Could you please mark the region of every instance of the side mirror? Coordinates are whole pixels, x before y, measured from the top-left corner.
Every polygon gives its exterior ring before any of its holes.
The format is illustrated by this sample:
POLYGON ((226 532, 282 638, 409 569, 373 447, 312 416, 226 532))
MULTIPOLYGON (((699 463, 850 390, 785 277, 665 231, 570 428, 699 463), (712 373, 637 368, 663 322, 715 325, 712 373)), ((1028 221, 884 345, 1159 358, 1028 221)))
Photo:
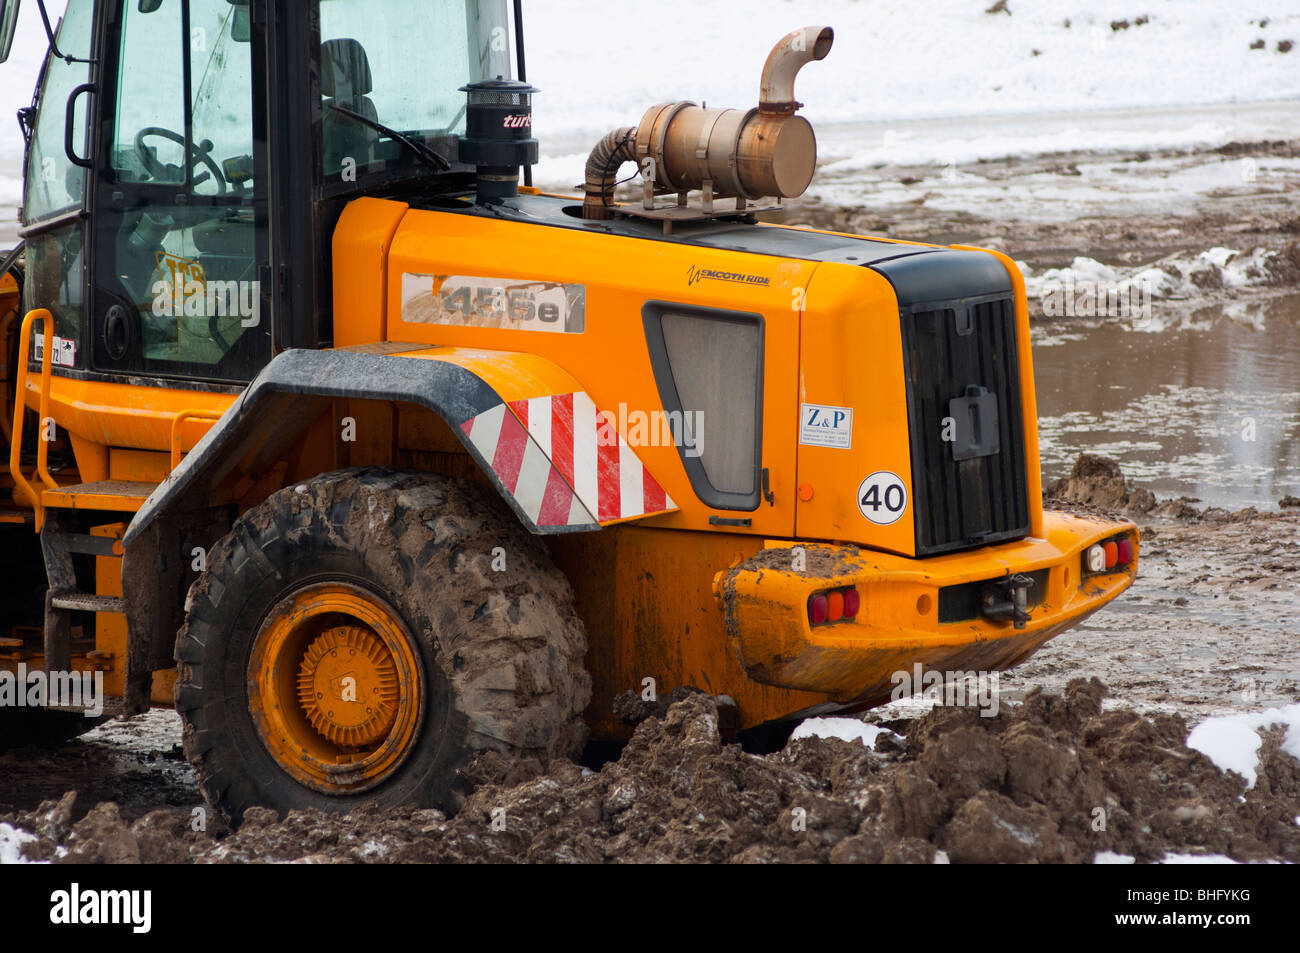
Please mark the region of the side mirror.
POLYGON ((8 59, 15 33, 19 6, 19 0, 0 0, 0 64, 8 59))

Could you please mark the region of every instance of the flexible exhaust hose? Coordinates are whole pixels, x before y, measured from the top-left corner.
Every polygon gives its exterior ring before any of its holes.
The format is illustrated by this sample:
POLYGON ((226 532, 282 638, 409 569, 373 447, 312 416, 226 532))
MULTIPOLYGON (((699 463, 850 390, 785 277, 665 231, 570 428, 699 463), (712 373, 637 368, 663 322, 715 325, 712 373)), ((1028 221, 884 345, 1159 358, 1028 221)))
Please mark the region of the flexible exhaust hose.
POLYGON ((606 134, 592 150, 586 163, 583 219, 604 220, 612 217, 611 206, 619 168, 626 162, 635 160, 635 128, 623 127, 606 134))

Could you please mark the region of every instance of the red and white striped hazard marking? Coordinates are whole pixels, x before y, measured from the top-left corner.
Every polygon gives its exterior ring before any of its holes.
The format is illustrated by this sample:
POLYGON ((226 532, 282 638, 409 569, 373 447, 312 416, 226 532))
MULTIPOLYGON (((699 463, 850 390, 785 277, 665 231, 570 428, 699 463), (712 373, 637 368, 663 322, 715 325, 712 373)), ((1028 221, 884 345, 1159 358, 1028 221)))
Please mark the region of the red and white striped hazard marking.
POLYGON ((677 506, 619 435, 610 415, 601 415, 585 391, 510 402, 509 406, 554 465, 574 489, 587 509, 596 513, 600 523, 674 510, 677 506))
POLYGON ((519 421, 502 403, 464 422, 462 428, 473 445, 490 464, 493 470, 524 513, 538 528, 589 525, 598 522, 519 421))
POLYGON ((464 430, 531 519, 536 505, 536 526, 573 525, 594 522, 604 523, 665 512, 678 507, 620 437, 610 415, 601 415, 588 395, 582 391, 510 402, 508 414, 503 404, 464 423, 464 430), (564 519, 557 518, 566 503, 583 509, 582 513, 566 512, 564 519), (576 499, 567 502, 561 487, 576 495, 576 499))

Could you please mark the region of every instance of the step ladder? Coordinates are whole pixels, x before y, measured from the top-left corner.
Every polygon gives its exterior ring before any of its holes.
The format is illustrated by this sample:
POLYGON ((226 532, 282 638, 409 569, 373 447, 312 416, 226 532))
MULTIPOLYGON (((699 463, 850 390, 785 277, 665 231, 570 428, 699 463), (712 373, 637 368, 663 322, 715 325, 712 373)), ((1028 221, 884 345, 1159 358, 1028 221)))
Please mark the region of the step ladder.
MULTIPOLYGON (((15 502, 31 506, 33 527, 39 531, 49 587, 45 598, 43 640, 46 671, 71 671, 73 612, 126 613, 124 598, 82 591, 73 557, 77 555, 123 557, 120 537, 82 531, 87 513, 103 514, 108 525, 120 524, 123 529, 156 487, 154 483, 112 480, 60 486, 49 470, 49 440, 37 440, 36 472, 29 480, 21 459, 23 425, 25 417, 29 356, 35 323, 43 325, 39 399, 39 420, 48 421, 53 347, 53 317, 47 309, 34 309, 25 316, 20 332, 14 413, 10 450, 9 469, 15 485, 15 502)), ((172 463, 174 468, 181 454, 179 426, 186 418, 213 419, 215 415, 202 411, 184 411, 173 420, 172 463)))
POLYGON ((151 483, 119 481, 102 481, 43 490, 40 495, 44 516, 41 532, 41 543, 50 587, 46 597, 43 641, 47 670, 71 670, 72 616, 75 612, 126 613, 124 598, 81 591, 73 555, 120 557, 124 554, 120 538, 79 532, 78 512, 92 511, 110 517, 116 515, 126 524, 157 486, 151 483))

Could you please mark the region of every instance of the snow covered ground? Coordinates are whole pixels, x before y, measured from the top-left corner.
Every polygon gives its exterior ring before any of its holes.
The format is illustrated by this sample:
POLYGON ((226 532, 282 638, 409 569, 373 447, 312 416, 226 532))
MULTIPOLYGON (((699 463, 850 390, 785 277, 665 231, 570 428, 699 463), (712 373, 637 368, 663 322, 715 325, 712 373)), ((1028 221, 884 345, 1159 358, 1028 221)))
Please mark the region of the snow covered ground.
MULTIPOLYGON (((1008 13, 986 14, 990 0, 930 0, 923 7, 910 0, 821 0, 797 4, 782 0, 631 0, 609 9, 585 0, 529 0, 525 17, 529 79, 543 91, 535 100, 536 128, 545 155, 537 178, 552 185, 577 181, 586 151, 608 129, 634 123, 648 105, 677 98, 741 108, 755 105, 762 64, 771 45, 789 30, 812 22, 835 27, 835 46, 825 61, 812 64, 798 77, 797 92, 837 172, 876 162, 965 162, 990 155, 1031 154, 1064 149, 1161 148, 1214 144, 1261 130, 1257 112, 1222 108, 1187 112, 1180 107, 1300 100, 1300 47, 1300 0, 1265 0, 1249 7, 1227 0, 1010 0, 1008 13), (982 116, 979 123, 934 122, 982 116)), ((13 54, 0 69, 0 117, 28 103, 46 46, 35 1, 23 4, 13 54)), ((0 120, 0 205, 17 199, 21 139, 13 119, 0 120)))
POLYGON ((544 90, 537 100, 538 130, 602 132, 635 116, 650 103, 674 98, 707 99, 715 105, 750 106, 756 101, 760 68, 771 45, 792 27, 821 22, 836 29, 835 47, 824 61, 806 67, 795 90, 816 124, 1128 107, 1251 102, 1300 97, 1300 71, 1289 53, 1277 52, 1278 41, 1300 41, 1300 5, 1293 0, 1270 0, 1248 6, 1229 0, 1009 0, 1010 14, 987 14, 988 0, 871 0, 821 0, 794 5, 786 0, 631 1, 618 6, 618 20, 592 23, 593 5, 587 0, 529 0, 526 15, 530 81, 544 90), (592 43, 590 27, 610 26, 608 43, 592 43), (1263 49, 1249 48, 1263 38, 1263 49))
POLYGON ((794 6, 785 0, 619 5, 629 23, 643 22, 657 10, 653 30, 619 30, 634 41, 575 45, 571 37, 591 6, 574 0, 533 0, 526 15, 530 81, 543 90, 535 99, 536 131, 544 147, 537 181, 557 185, 579 181, 582 159, 598 137, 611 128, 634 123, 652 103, 680 99, 741 108, 755 105, 761 67, 769 47, 792 27, 820 21, 836 28, 835 46, 825 60, 805 67, 795 86, 804 114, 817 128, 826 174, 851 173, 882 163, 963 163, 985 158, 1073 150, 1194 148, 1239 139, 1275 138, 1279 111, 1295 120, 1300 96, 1299 48, 1279 53, 1278 43, 1300 42, 1300 3, 1291 0, 1249 10, 1230 0, 1172 1, 1138 4, 1126 0, 1009 2, 1010 14, 987 14, 985 0, 933 0, 922 7, 904 0, 831 0, 794 6), (745 30, 735 30, 736 12, 743 8, 745 30), (1263 111, 1233 106, 1271 102, 1263 111), (686 32, 668 27, 676 22, 690 23, 686 32))

